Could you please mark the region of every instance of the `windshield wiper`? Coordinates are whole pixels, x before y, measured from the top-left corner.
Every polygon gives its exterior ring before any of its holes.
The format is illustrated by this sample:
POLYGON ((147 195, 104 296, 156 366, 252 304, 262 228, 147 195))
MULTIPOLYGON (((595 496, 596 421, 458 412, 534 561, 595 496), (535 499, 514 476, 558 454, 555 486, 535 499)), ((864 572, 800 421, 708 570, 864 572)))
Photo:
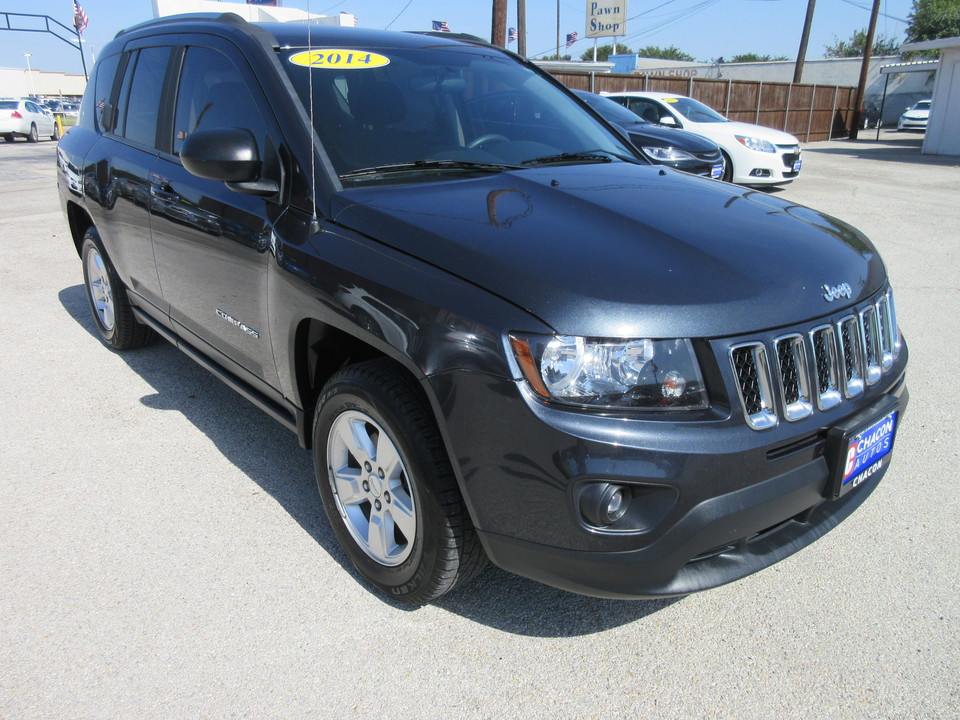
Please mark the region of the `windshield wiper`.
POLYGON ((513 169, 524 169, 522 165, 514 165, 502 163, 455 160, 418 160, 413 162, 368 167, 354 170, 341 175, 340 179, 368 177, 387 174, 441 170, 462 170, 492 172, 500 172, 513 169))
POLYGON ((611 162, 614 158, 636 164, 641 164, 637 159, 626 155, 622 155, 608 151, 598 149, 573 153, 564 153, 534 158, 522 161, 522 165, 528 166, 556 164, 574 164, 578 163, 611 162))

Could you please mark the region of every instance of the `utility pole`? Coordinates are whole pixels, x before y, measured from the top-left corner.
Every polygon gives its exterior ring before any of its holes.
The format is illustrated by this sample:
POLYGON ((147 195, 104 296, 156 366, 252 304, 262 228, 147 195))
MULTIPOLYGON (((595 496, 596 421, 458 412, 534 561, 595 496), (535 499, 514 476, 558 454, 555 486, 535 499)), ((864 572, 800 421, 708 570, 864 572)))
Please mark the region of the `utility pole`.
POLYGON ((870 61, 872 54, 872 49, 881 0, 874 0, 872 12, 867 33, 859 81, 855 97, 853 118, 854 120, 849 139, 857 140, 861 121, 860 115, 862 109, 870 61))
POLYGON ((795 67, 793 83, 800 83, 801 80, 807 47, 814 11, 816 0, 808 0, 808 5, 795 67))
POLYGON ((492 20, 491 43, 500 47, 506 47, 507 0, 493 0, 492 20))
POLYGON ((560 52, 560 0, 557 0, 557 13, 556 36, 556 58, 558 61, 561 59, 560 52))
POLYGON ((526 57, 526 21, 525 0, 517 0, 517 21, 518 43, 518 54, 523 57, 526 57))

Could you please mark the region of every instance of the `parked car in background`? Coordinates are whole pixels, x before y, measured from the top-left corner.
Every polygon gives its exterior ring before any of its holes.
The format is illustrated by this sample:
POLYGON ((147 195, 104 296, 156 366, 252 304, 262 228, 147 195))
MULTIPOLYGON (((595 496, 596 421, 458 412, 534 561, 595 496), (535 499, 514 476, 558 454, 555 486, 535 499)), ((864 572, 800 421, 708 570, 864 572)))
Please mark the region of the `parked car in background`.
POLYGON ((897 131, 910 130, 926 130, 932 101, 932 99, 925 99, 916 102, 905 110, 898 120, 897 131))
POLYGON ((37 142, 41 136, 49 137, 54 140, 58 140, 60 136, 59 129, 51 115, 47 113, 34 101, 21 99, 2 99, 0 103, 0 134, 6 142, 13 142, 16 136, 26 137, 29 142, 37 142))
POLYGON ((724 172, 725 163, 719 147, 716 143, 700 135, 647 122, 615 101, 591 92, 575 90, 573 92, 606 120, 625 131, 631 141, 652 163, 666 165, 685 172, 720 179, 724 172))
POLYGON ((729 120, 709 107, 689 97, 657 92, 622 92, 605 94, 629 109, 646 121, 683 129, 702 135, 717 143, 723 152, 726 164, 723 180, 746 185, 772 185, 789 183, 799 175, 801 164, 801 153, 798 139, 787 133, 763 126, 729 120))

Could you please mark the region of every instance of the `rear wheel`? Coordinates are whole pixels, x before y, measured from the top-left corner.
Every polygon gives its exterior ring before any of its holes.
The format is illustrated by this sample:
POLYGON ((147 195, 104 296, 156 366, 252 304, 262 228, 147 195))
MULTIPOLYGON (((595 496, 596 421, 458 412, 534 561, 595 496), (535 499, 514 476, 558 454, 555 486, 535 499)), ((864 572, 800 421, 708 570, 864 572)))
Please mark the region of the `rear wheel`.
POLYGON ((10 143, 14 142, 14 136, 11 132, 11 134, 4 134, 3 138, 5 142, 10 143))
POLYGON ((97 329, 104 343, 117 350, 128 350, 142 347, 156 339, 152 329, 140 323, 134 315, 123 284, 103 249, 97 230, 92 226, 85 233, 81 253, 87 297, 97 329))
POLYGON ((27 138, 29 142, 34 143, 39 142, 39 137, 36 125, 31 123, 31 127, 27 138))
POLYGON ((370 361, 345 368, 329 380, 318 402, 313 437, 318 488, 331 526, 350 560, 365 578, 395 600, 412 603, 430 602, 475 576, 486 565, 486 557, 478 541, 426 399, 414 381, 389 361, 370 361))

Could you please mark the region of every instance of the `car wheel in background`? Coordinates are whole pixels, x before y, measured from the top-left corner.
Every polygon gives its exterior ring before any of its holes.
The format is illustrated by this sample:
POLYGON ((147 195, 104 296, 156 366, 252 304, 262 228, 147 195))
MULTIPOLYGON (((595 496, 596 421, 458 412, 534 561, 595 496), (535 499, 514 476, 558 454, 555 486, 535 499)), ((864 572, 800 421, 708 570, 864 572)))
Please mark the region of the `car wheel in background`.
POLYGON ((413 379, 386 359, 352 365, 335 374, 326 384, 318 402, 313 435, 314 457, 318 487, 328 519, 343 549, 361 574, 393 599, 410 603, 427 603, 477 575, 487 560, 474 530, 426 399, 413 379))
POLYGON ((140 323, 134 315, 123 285, 112 264, 104 251, 97 231, 93 226, 85 232, 81 253, 87 297, 97 329, 104 343, 117 350, 131 350, 148 344, 157 337, 152 329, 140 323))
POLYGON ((729 155, 725 151, 721 150, 725 162, 723 175, 722 176, 722 180, 726 182, 732 182, 734 172, 733 163, 729 155))
POLYGON ((28 136, 28 142, 35 143, 39 141, 39 138, 37 128, 35 124, 31 124, 31 127, 28 136))

